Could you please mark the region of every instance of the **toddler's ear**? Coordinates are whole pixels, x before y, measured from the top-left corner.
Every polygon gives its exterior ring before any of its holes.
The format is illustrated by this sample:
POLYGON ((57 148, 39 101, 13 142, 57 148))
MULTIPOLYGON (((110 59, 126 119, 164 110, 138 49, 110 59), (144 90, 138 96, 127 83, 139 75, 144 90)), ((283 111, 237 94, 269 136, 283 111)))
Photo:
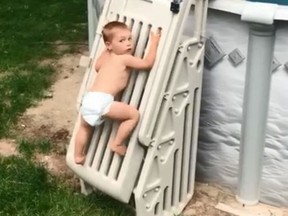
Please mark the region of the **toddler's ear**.
POLYGON ((107 42, 106 40, 105 45, 108 51, 111 51, 112 49, 111 44, 108 40, 107 42))

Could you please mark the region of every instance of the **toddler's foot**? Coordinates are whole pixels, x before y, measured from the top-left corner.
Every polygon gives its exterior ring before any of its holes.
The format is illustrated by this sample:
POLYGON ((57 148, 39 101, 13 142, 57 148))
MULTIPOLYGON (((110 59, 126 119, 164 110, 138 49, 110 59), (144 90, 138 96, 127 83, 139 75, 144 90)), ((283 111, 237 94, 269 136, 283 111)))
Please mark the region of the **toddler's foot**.
POLYGON ((109 146, 111 150, 112 151, 122 156, 124 156, 126 152, 127 148, 124 144, 118 145, 114 145, 112 144, 109 146))
POLYGON ((75 163, 79 165, 83 165, 85 161, 85 156, 75 156, 75 163))

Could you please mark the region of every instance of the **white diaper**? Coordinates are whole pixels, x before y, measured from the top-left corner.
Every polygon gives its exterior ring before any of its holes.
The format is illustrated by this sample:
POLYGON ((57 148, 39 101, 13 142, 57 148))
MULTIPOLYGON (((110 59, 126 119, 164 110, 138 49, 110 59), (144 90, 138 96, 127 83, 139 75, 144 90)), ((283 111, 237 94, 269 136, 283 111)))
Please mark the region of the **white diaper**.
POLYGON ((80 109, 81 115, 82 113, 83 118, 89 125, 94 126, 100 125, 104 121, 102 117, 104 115, 109 111, 110 107, 114 100, 113 96, 109 94, 101 92, 89 92, 84 95, 82 102, 82 105, 80 109))

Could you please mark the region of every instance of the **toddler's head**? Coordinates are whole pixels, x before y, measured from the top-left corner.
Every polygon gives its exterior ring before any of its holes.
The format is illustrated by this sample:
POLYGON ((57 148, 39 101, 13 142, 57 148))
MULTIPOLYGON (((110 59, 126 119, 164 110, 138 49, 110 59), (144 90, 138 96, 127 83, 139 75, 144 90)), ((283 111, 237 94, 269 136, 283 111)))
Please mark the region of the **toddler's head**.
POLYGON ((132 41, 131 32, 129 28, 125 23, 117 21, 113 21, 108 23, 103 27, 102 33, 104 42, 106 46, 109 51, 113 51, 114 53, 119 54, 131 53, 132 51, 132 41))

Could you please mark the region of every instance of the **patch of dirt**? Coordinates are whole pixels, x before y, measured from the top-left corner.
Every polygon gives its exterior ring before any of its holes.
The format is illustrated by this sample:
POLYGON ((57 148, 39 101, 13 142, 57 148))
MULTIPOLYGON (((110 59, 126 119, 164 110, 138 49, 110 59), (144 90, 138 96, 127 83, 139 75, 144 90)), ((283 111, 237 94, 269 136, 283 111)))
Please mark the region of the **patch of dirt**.
POLYGON ((88 50, 83 50, 80 52, 73 55, 68 54, 64 56, 56 62, 52 62, 56 65, 57 71, 57 81, 47 93, 46 98, 38 103, 37 106, 28 109, 21 118, 19 124, 20 133, 26 136, 35 136, 39 137, 46 136, 50 137, 54 141, 58 142, 62 140, 67 140, 73 129, 77 113, 76 110, 76 102, 78 94, 82 81, 84 75, 85 69, 78 66, 81 55, 88 55, 88 50))
POLYGON ((183 216, 234 216, 233 214, 227 213, 219 210, 215 208, 216 205, 228 196, 233 198, 233 196, 230 191, 224 188, 222 188, 214 184, 196 183, 195 185, 195 189, 193 197, 183 212, 183 216))
POLYGON ((57 69, 56 81, 49 91, 47 91, 46 98, 39 102, 36 106, 29 109, 22 115, 17 126, 17 133, 22 137, 30 139, 45 139, 50 141, 54 145, 53 147, 54 151, 48 155, 37 154, 36 160, 44 164, 49 169, 52 174, 65 176, 66 180, 74 186, 79 182, 75 175, 67 168, 65 155, 66 151, 66 147, 69 143, 77 115, 76 104, 78 94, 83 78, 86 69, 78 66, 81 55, 89 55, 87 46, 81 46, 77 54, 66 54, 61 58, 56 61, 47 60, 41 63, 44 64, 53 64, 57 69))
POLYGON ((15 140, 9 139, 1 139, 0 142, 0 155, 7 156, 16 155, 17 153, 16 147, 15 140))
POLYGON ((52 127, 54 132, 62 130, 62 134, 64 129, 71 133, 74 126, 74 122, 77 114, 76 109, 76 102, 78 94, 82 81, 86 69, 78 67, 79 60, 82 55, 88 55, 88 50, 83 48, 76 54, 72 55, 68 54, 64 56, 56 62, 56 66, 58 70, 58 75, 56 83, 52 87, 47 96, 48 98, 42 101, 35 107, 28 110, 22 118, 27 120, 21 123, 27 123, 25 130, 34 130, 43 125, 47 126, 51 128, 52 127), (33 127, 28 127, 31 125, 31 121, 33 123, 33 127))
MULTIPOLYGON (((21 137, 27 139, 45 139, 50 141, 54 145, 53 147, 54 151, 48 155, 37 155, 36 159, 40 162, 46 165, 51 172, 57 175, 67 175, 73 182, 75 178, 66 165, 65 157, 66 147, 69 142, 77 115, 76 106, 76 101, 85 71, 85 69, 78 66, 81 55, 88 55, 88 50, 87 46, 81 46, 77 54, 66 54, 61 58, 57 60, 46 60, 41 63, 44 64, 51 64, 57 69, 56 80, 55 84, 46 92, 46 98, 41 101, 35 106, 30 108, 21 116, 19 121, 14 130, 17 134, 17 137, 21 137)), ((4 139, 0 141, 0 154, 3 155, 8 156, 12 154, 16 154, 16 145, 14 140, 4 139)))

